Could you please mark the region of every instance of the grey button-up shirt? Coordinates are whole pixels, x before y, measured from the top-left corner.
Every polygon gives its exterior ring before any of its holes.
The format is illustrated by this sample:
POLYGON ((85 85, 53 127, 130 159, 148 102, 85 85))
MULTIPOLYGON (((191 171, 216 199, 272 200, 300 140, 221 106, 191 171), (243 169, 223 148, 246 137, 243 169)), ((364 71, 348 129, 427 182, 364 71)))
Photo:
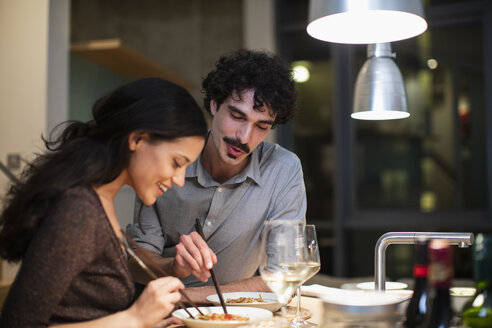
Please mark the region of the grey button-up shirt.
MULTIPOLYGON (((260 234, 264 220, 287 219, 304 221, 306 210, 306 197, 301 165, 298 156, 274 143, 263 142, 252 152, 250 162, 241 173, 222 184, 215 181, 201 165, 200 158, 187 167, 185 185, 181 188, 174 187, 169 190, 151 207, 144 207, 141 213, 141 222, 145 235, 140 228, 137 219, 141 202, 137 199, 135 207, 134 224, 127 227, 127 232, 141 246, 167 257, 174 257, 175 253, 174 247, 179 241, 180 236, 194 231, 195 218, 200 218, 208 245, 219 258, 214 270, 219 283, 223 284, 252 277, 255 273, 259 265, 260 234)), ((199 286, 204 284, 193 276, 182 279, 186 286, 199 286)), ((212 285, 210 278, 207 284, 212 285)))

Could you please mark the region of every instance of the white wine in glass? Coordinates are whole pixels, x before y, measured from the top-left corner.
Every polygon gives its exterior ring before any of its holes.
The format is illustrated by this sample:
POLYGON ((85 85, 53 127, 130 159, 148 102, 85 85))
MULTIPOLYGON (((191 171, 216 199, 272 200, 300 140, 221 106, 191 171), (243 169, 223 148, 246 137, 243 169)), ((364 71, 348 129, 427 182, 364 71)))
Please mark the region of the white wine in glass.
POLYGON ((301 314, 301 290, 300 286, 306 281, 313 277, 320 269, 320 258, 315 226, 313 225, 305 225, 304 236, 307 255, 307 264, 306 262, 307 270, 306 279, 302 281, 302 282, 297 289, 297 309, 295 318, 292 320, 291 325, 293 327, 300 328, 315 327, 316 325, 308 322, 304 320, 301 314))
POLYGON ((319 272, 320 268, 320 262, 308 262, 307 265, 308 275, 307 273, 307 278, 303 283, 313 277, 315 274, 319 272))
POLYGON ((285 318, 285 306, 290 299, 299 285, 308 278, 310 271, 307 265, 308 255, 304 234, 304 225, 303 221, 282 220, 265 221, 261 239, 260 264, 259 269, 261 276, 270 289, 275 293, 279 301, 282 305, 282 314, 285 318))

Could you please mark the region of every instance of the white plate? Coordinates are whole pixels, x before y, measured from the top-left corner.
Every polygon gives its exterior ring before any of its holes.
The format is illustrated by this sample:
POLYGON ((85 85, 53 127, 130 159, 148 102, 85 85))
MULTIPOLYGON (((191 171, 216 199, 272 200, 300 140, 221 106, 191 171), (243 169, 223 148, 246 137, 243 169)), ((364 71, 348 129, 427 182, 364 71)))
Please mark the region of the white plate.
MULTIPOLYGON (((215 327, 226 328, 249 324, 255 321, 259 321, 267 319, 273 316, 272 312, 264 309, 248 307, 231 307, 227 306, 227 312, 230 314, 235 314, 249 317, 249 321, 210 321, 190 318, 184 309, 180 309, 173 312, 172 316, 181 320, 185 323, 187 327, 194 328, 210 328, 215 327)), ((205 314, 219 313, 224 313, 222 307, 198 307, 205 314)), ((195 308, 191 307, 186 309, 194 316, 198 316, 198 312, 195 308)))
MULTIPOLYGON (((268 310, 274 312, 278 311, 281 307, 281 303, 279 303, 275 294, 266 292, 234 292, 230 293, 223 293, 223 297, 227 307, 231 306, 252 307, 260 308, 268 310), (242 297, 247 297, 258 298, 261 296, 265 302, 241 303, 227 303, 227 299, 236 299, 242 297)), ((208 301, 215 305, 220 305, 220 301, 217 294, 213 294, 206 297, 208 301)))
POLYGON ((311 285, 302 285, 301 288, 301 295, 308 296, 321 297, 321 295, 326 294, 346 293, 348 291, 343 289, 337 288, 329 287, 317 284, 313 284, 311 285))
MULTIPOLYGON (((385 289, 388 290, 392 290, 405 289, 409 286, 405 283, 401 282, 392 282, 389 281, 385 282, 385 289)), ((365 290, 374 290, 374 285, 376 284, 372 281, 368 282, 366 282, 358 283, 356 286, 357 288, 365 290)))

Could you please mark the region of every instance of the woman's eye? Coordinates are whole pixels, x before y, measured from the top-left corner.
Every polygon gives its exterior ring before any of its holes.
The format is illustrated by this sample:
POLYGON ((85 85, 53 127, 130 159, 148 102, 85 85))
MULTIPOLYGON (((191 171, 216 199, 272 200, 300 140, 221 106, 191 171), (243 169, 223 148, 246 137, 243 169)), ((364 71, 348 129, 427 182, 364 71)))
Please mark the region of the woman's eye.
POLYGON ((174 167, 177 168, 181 168, 181 165, 175 160, 172 162, 174 163, 174 167))

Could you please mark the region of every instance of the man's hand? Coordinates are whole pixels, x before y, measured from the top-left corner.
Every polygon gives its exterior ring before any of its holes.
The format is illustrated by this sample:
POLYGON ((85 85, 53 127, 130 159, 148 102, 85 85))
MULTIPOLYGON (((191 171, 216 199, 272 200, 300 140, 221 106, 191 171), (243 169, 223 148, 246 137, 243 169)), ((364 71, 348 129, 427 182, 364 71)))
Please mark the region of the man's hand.
MULTIPOLYGON (((176 254, 174 258, 164 258, 158 254, 146 249, 141 250, 153 259, 155 263, 159 264, 164 271, 178 278, 184 278, 192 274, 200 280, 206 282, 210 276, 209 271, 217 261, 217 257, 197 232, 193 232, 188 235, 181 235, 179 243, 175 246, 176 254)), ((142 270, 133 258, 130 258, 128 263, 131 272, 134 278, 134 280, 142 284, 147 284, 150 278, 146 272, 142 270)))
POLYGON ((215 254, 197 232, 192 232, 188 235, 182 235, 180 238, 180 242, 175 246, 176 254, 174 261, 173 268, 174 272, 177 277, 184 278, 191 274, 203 282, 205 282, 209 279, 210 275, 209 271, 217 261, 217 258, 215 254))

